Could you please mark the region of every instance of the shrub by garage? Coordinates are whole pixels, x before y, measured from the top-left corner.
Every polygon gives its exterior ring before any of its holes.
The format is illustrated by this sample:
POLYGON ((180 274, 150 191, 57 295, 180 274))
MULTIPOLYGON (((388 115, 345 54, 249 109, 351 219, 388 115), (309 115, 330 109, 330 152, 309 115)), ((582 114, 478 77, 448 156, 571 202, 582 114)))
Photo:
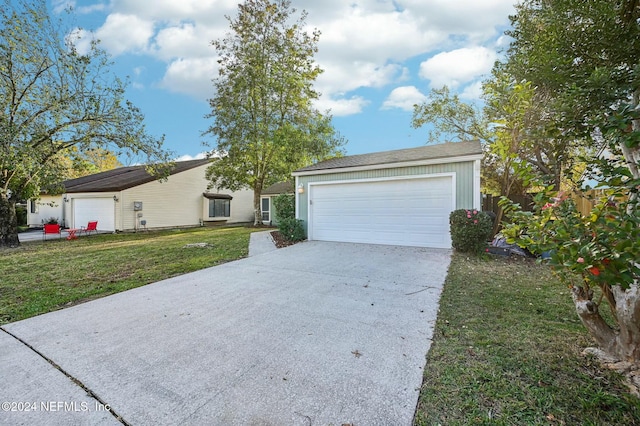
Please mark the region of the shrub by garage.
POLYGON ((452 244, 453 248, 461 252, 472 253, 478 254, 483 252, 487 246, 488 241, 492 235, 493 223, 491 217, 485 212, 474 209, 459 209, 451 212, 449 219, 452 244))

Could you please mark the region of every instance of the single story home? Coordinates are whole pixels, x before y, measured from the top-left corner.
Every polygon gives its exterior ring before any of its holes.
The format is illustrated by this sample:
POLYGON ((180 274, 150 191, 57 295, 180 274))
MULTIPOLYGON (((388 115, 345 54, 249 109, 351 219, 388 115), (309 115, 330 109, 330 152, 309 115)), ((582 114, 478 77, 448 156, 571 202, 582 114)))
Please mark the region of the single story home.
POLYGON ((296 192, 296 217, 302 221, 309 240, 318 240, 444 248, 451 248, 449 213, 456 209, 481 209, 480 176, 480 165, 483 152, 479 141, 466 141, 336 158, 305 167, 294 172, 296 192))
POLYGON ((294 194, 294 183, 291 181, 287 181, 283 182, 279 182, 268 187, 261 192, 261 202, 262 222, 266 225, 277 225, 278 221, 278 218, 273 199, 280 195, 287 194, 293 196, 294 194))
POLYGON ((244 223, 253 221, 253 190, 228 191, 223 189, 207 189, 209 182, 204 175, 211 160, 202 159, 176 162, 167 179, 161 181, 147 172, 145 166, 122 167, 91 175, 64 181, 64 194, 50 195, 42 194, 39 200, 30 200, 27 219, 30 227, 39 227, 53 217, 65 227, 74 228, 86 226, 89 221, 98 221, 98 231, 126 231, 149 228, 167 228, 203 225, 207 223, 244 223))

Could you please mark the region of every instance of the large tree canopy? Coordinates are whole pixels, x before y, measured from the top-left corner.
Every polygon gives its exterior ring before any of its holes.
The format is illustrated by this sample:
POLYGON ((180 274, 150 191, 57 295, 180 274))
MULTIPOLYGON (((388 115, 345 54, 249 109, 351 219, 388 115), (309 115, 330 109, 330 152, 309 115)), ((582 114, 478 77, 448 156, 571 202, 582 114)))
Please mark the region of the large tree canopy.
POLYGON ((81 153, 102 149, 139 156, 151 163, 164 162, 167 156, 162 149, 162 140, 150 137, 145 131, 142 113, 124 98, 126 84, 110 73, 108 56, 94 43, 88 53, 82 55, 74 48, 72 31, 63 31, 63 22, 53 20, 48 13, 45 0, 3 0, 0 14, 0 245, 14 246, 18 244, 15 204, 17 200, 38 196, 40 189, 64 179, 65 157, 72 149, 81 153))
POLYGON ((313 61, 320 32, 316 30, 309 34, 305 27, 306 13, 302 13, 297 20, 288 0, 248 0, 239 5, 239 13, 235 19, 228 18, 231 30, 224 38, 212 42, 219 55, 219 76, 214 81, 216 94, 210 101, 212 112, 206 117, 214 119, 213 125, 204 133, 217 137, 214 152, 221 157, 210 167, 209 176, 214 185, 234 189, 246 186, 254 190, 255 223, 261 221, 260 196, 265 186, 290 177, 292 171, 314 161, 337 155, 343 142, 331 125, 331 116, 319 113, 311 103, 320 96, 311 86, 321 70, 313 61))
POLYGON ((590 158, 589 163, 594 165, 604 194, 588 216, 580 214, 570 200, 551 191, 538 198, 538 209, 534 214, 513 213, 514 222, 507 232, 523 245, 534 251, 549 251, 551 265, 570 287, 578 315, 597 343, 601 351, 611 359, 636 364, 640 363, 640 208, 638 197, 640 182, 640 4, 637 0, 527 0, 517 6, 517 13, 512 19, 513 30, 509 34, 514 38, 506 60, 498 66, 518 79, 528 80, 540 92, 546 94, 546 110, 554 112, 544 117, 548 129, 554 129, 559 138, 583 137, 595 148, 607 147, 611 155, 605 159, 590 158), (601 300, 609 303, 614 320, 608 322, 599 309, 601 300))

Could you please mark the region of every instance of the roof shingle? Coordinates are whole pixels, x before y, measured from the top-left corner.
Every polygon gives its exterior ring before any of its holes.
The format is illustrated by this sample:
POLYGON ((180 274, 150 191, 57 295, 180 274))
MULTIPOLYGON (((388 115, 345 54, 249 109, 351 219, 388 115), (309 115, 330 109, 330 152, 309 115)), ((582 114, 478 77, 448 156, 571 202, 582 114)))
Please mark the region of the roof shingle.
POLYGON ((284 182, 280 182, 272 185, 262 191, 262 195, 271 195, 290 194, 294 193, 294 183, 290 181, 286 181, 284 182))
MULTIPOLYGON (((149 174, 146 170, 145 165, 135 166, 122 167, 78 178, 65 181, 63 184, 67 193, 94 192, 109 192, 125 190, 139 185, 157 180, 157 178, 149 174)), ((169 175, 171 175, 195 168, 208 163, 211 160, 205 159, 176 162, 169 175)))
POLYGON ((294 173, 314 171, 321 170, 380 165, 386 164, 407 162, 474 155, 482 154, 481 142, 477 141, 453 142, 445 143, 420 147, 348 156, 330 159, 319 163, 296 170, 294 173))

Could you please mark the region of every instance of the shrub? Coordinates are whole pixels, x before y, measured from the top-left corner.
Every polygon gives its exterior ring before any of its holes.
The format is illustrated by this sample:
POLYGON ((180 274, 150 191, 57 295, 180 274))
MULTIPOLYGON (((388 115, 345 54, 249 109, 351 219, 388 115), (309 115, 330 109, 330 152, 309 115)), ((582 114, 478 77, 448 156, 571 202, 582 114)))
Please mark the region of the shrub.
POLYGON ((295 219, 295 199, 294 195, 290 194, 281 194, 273 199, 275 210, 278 220, 287 219, 295 219))
POLYGON ((27 224, 27 209, 23 206, 19 205, 16 205, 16 212, 17 222, 18 226, 23 226, 27 224))
POLYGON ((43 222, 46 224, 59 224, 59 222, 58 218, 52 217, 50 217, 43 222))
POLYGON ((453 211, 450 215, 450 227, 452 243, 453 248, 462 252, 475 253, 479 253, 483 252, 487 245, 487 241, 491 237, 493 225, 491 217, 485 212, 475 210, 460 209, 453 211))
POLYGON ((302 221, 294 218, 285 218, 279 220, 279 230, 282 236, 287 240, 291 242, 296 242, 304 240, 306 237, 304 229, 302 225, 302 221))

